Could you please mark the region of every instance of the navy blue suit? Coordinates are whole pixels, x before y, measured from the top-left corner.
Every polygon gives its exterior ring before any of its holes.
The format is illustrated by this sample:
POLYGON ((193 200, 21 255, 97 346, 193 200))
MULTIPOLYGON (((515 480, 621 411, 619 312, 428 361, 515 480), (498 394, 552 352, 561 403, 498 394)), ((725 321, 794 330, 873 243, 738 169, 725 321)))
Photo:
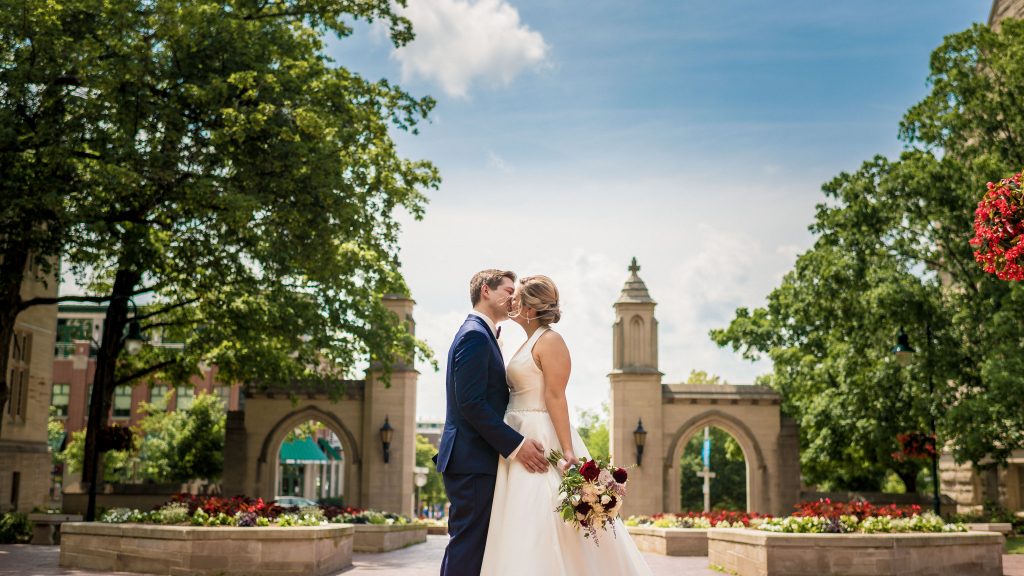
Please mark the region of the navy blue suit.
POLYGON ((509 401, 509 394, 501 352, 489 327, 482 318, 471 314, 460 328, 449 351, 446 381, 447 403, 445 424, 435 462, 442 475, 449 501, 449 542, 441 568, 441 576, 479 575, 481 567, 489 522, 499 454, 507 458, 523 441, 523 436, 503 422, 503 417, 509 401))

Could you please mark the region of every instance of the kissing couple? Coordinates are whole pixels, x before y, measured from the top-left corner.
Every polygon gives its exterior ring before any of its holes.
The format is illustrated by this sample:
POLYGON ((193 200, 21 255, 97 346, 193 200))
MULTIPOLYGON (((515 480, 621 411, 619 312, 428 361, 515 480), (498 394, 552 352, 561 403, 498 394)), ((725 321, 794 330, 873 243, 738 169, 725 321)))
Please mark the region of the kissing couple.
POLYGON ((484 575, 488 576, 626 575, 650 575, 650 570, 620 520, 616 520, 615 537, 602 539, 601 547, 562 519, 556 509, 563 470, 550 465, 546 456, 550 449, 560 450, 568 466, 590 456, 577 431, 570 424, 566 392, 571 370, 570 352, 562 336, 550 327, 561 318, 559 291, 550 277, 538 275, 518 279, 512 271, 489 269, 475 274, 469 283, 472 310, 458 331, 448 353, 446 383, 447 405, 445 423, 435 461, 449 498, 449 541, 441 567, 441 576, 484 575), (510 319, 524 329, 528 338, 506 365, 498 341, 498 323, 510 319))

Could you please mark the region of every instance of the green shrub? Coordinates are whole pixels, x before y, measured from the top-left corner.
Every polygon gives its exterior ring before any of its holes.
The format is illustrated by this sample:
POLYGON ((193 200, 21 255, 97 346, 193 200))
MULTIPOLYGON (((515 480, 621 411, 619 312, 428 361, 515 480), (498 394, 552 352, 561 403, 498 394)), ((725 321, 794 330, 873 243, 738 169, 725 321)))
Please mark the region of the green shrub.
POLYGON ((0 544, 26 543, 31 539, 32 533, 32 526, 25 513, 11 512, 0 515, 0 544))

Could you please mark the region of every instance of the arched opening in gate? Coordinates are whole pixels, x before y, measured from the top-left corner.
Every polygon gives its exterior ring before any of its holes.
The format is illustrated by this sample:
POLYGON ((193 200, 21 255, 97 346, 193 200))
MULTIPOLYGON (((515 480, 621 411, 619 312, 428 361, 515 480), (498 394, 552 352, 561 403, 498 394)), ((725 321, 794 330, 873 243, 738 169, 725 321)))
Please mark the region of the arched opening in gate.
POLYGON ((731 434, 719 427, 709 425, 693 434, 685 444, 679 463, 680 484, 678 497, 680 509, 686 511, 705 511, 705 503, 709 511, 744 511, 747 507, 747 460, 739 443, 731 434))
MULTIPOLYGON (((694 415, 677 428, 675 433, 669 440, 665 455, 664 502, 668 511, 681 512, 688 510, 683 505, 683 475, 682 464, 688 446, 695 437, 702 445, 705 427, 718 428, 737 444, 743 458, 742 467, 745 489, 745 499, 736 503, 739 510, 764 513, 772 510, 768 492, 769 480, 763 451, 756 437, 745 423, 738 417, 724 410, 712 409, 694 415)), ((702 487, 700 506, 692 509, 703 510, 702 487)), ((723 440, 718 443, 727 448, 727 442, 723 440)), ((697 480, 703 485, 702 477, 693 476, 697 480)), ((713 478, 711 491, 715 491, 713 478)))
POLYGON ((345 460, 344 449, 338 436, 325 424, 318 420, 308 420, 297 425, 287 434, 278 451, 278 462, 275 486, 275 494, 278 500, 285 498, 302 498, 319 502, 340 502, 344 500, 344 472, 345 460))
POLYGON ((262 488, 256 488, 260 494, 272 493, 275 499, 303 498, 338 505, 354 505, 360 501, 359 471, 360 457, 355 437, 337 415, 314 406, 306 406, 283 416, 269 431, 262 444, 257 464, 257 477, 262 488))

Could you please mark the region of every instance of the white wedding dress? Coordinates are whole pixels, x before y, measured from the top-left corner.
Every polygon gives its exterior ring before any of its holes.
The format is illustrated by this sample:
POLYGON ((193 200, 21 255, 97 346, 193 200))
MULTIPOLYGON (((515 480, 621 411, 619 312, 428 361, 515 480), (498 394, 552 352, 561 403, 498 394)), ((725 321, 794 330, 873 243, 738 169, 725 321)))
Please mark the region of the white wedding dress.
MULTIPOLYGON (((616 520, 615 531, 598 529, 598 544, 571 525, 565 523, 555 511, 561 474, 554 466, 545 473, 530 473, 518 462, 500 457, 481 575, 486 576, 523 576, 628 575, 650 575, 651 571, 620 520, 616 520)), ((507 380, 511 390, 510 401, 504 418, 506 423, 527 438, 539 441, 548 450, 561 447, 545 405, 543 375, 533 359, 532 349, 537 340, 548 328, 544 327, 537 330, 508 363, 507 380)), ((571 429, 573 448, 577 457, 591 457, 578 433, 571 429)))

